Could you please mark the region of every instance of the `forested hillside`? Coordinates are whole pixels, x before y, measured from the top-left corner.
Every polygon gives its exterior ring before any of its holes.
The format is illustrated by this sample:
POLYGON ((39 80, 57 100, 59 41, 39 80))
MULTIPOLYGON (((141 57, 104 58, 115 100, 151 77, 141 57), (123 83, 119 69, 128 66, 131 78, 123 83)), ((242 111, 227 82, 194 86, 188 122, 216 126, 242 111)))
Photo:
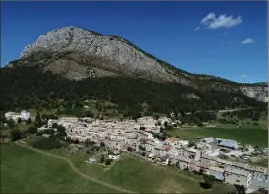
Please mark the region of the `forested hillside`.
POLYGON ((33 108, 58 108, 61 104, 66 107, 77 106, 81 106, 83 101, 90 99, 101 99, 113 102, 119 105, 119 109, 123 111, 134 108, 139 109, 141 103, 148 103, 150 112, 168 113, 174 110, 181 111, 211 110, 222 109, 226 107, 246 107, 250 106, 266 108, 266 104, 262 102, 258 102, 254 99, 245 96, 240 93, 233 93, 214 91, 215 90, 202 91, 177 83, 159 83, 138 79, 124 77, 114 78, 110 77, 98 78, 90 78, 80 81, 74 81, 63 78, 50 72, 43 72, 36 66, 34 67, 24 67, 2 68, 0 74, 0 110, 7 111, 16 108, 26 109, 33 108))

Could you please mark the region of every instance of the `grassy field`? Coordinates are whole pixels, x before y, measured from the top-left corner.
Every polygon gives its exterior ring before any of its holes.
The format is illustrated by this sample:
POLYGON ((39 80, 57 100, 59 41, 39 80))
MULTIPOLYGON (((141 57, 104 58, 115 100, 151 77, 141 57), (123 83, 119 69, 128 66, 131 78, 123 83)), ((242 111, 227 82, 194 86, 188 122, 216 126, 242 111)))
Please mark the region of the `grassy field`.
POLYGON ((95 193, 99 192, 106 193, 115 193, 120 192, 112 189, 111 189, 99 184, 90 181, 80 176, 73 172, 68 164, 63 161, 45 156, 14 144, 9 145, 1 146, 1 193, 95 193))
POLYGON ((197 137, 216 137, 234 139, 243 144, 256 144, 260 146, 267 147, 268 143, 268 131, 260 128, 259 126, 243 126, 242 128, 230 127, 222 127, 208 128, 204 127, 200 128, 178 129, 174 129, 168 132, 170 135, 174 136, 178 136, 181 138, 191 140, 195 139, 197 137))
MULTIPOLYGON (((119 192, 88 180, 73 172, 70 166, 62 160, 49 157, 32 151, 14 144, 1 146, 1 193, 15 193, 19 192, 32 193, 36 192, 51 193, 49 192, 58 193, 93 193, 102 192, 106 193, 119 192)), ((109 168, 105 168, 97 164, 88 164, 84 161, 92 155, 86 155, 83 151, 75 153, 71 156, 67 157, 79 170, 85 174, 112 185, 140 193, 210 193, 210 190, 204 190, 199 186, 199 182, 203 181, 202 177, 189 172, 183 171, 177 168, 160 166, 144 160, 135 158, 126 154, 123 155, 123 159, 117 162, 112 164, 109 168)), ((47 151, 56 155, 63 156, 63 149, 47 151)), ((220 187, 227 187, 221 184, 220 187)))
MULTIPOLYGON (((88 164, 84 161, 92 155, 86 155, 85 152, 78 152, 69 157, 80 171, 84 172, 84 173, 95 177, 101 180, 117 186, 137 192, 154 193, 154 192, 171 193, 178 193, 176 192, 185 193, 196 193, 207 192, 199 186, 199 182, 203 181, 201 176, 195 175, 195 174, 183 171, 177 168, 167 167, 163 167, 144 160, 135 158, 131 156, 124 154, 123 159, 113 164, 110 168, 105 168, 97 164, 88 164)), ((49 152, 56 153, 62 155, 63 151, 58 150, 54 150, 49 152)))

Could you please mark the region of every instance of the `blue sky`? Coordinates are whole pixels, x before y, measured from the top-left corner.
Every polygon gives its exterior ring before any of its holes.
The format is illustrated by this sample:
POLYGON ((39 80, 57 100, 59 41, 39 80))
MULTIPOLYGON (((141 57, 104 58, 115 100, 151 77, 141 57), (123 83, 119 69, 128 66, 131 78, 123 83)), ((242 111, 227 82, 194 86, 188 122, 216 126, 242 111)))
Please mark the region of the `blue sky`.
POLYGON ((10 2, 4 1, 2 5, 1 16, 2 20, 1 27, 1 66, 12 60, 17 59, 25 46, 34 42, 38 36, 54 29, 66 26, 76 26, 85 28, 105 34, 117 35, 122 36, 153 55, 181 69, 194 73, 210 74, 241 82, 256 82, 268 80, 267 35, 267 2, 211 2, 115 2, 10 2))

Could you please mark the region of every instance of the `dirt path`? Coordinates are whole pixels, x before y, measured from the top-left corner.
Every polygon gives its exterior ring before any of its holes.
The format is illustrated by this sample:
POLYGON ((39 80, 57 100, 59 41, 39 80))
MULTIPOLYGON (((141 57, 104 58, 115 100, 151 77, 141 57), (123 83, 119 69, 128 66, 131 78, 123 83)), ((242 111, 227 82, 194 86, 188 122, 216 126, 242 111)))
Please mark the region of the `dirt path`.
POLYGON ((56 155, 43 151, 30 147, 26 145, 24 145, 18 142, 14 142, 18 145, 22 147, 24 147, 38 153, 45 155, 49 157, 58 158, 56 159, 65 160, 63 161, 67 162, 74 172, 87 179, 91 181, 102 185, 119 191, 125 193, 135 193, 135 192, 118 187, 102 181, 96 179, 85 174, 78 170, 72 162, 67 158, 60 156, 56 155))

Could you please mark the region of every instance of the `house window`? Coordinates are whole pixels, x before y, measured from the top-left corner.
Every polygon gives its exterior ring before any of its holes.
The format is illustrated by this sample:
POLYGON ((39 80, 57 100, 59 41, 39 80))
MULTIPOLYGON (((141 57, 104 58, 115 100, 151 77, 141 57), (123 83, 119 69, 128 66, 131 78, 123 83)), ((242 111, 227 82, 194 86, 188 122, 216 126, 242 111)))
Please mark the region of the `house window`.
POLYGON ((239 183, 241 181, 237 180, 235 181, 239 183))

